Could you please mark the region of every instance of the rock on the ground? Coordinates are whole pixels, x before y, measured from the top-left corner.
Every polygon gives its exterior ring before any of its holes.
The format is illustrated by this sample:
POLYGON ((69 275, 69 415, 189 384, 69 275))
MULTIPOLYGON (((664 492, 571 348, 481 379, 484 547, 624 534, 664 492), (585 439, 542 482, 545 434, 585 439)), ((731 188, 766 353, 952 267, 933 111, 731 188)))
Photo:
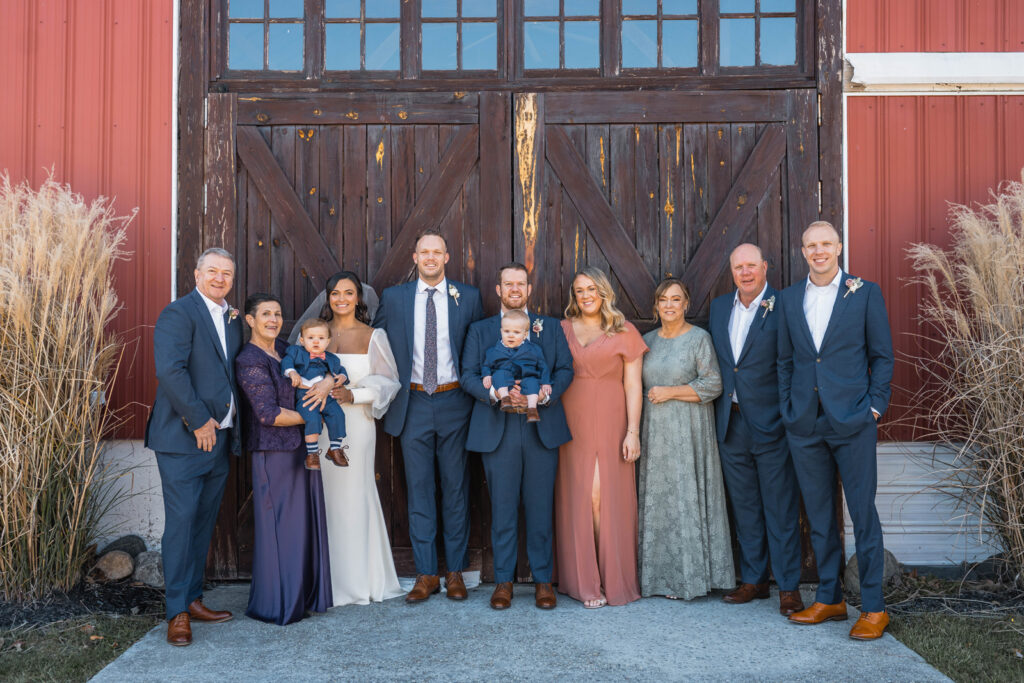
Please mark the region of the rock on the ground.
POLYGON ((108 544, 99 554, 101 556, 115 550, 126 552, 134 559, 141 553, 147 550, 146 545, 143 539, 136 535, 126 535, 108 544))
POLYGON ((100 557, 95 566, 95 570, 100 574, 102 578, 109 580, 117 580, 126 578, 132 575, 134 568, 134 563, 132 557, 126 552, 118 550, 114 550, 106 553, 100 557))
POLYGON ((135 580, 156 588, 164 588, 164 578, 161 553, 153 551, 147 551, 140 554, 136 559, 136 567, 132 578, 135 580))
MULTIPOLYGON (((851 593, 860 593, 860 583, 857 554, 853 554, 848 560, 844 572, 843 579, 843 583, 846 590, 851 593)), ((884 550, 883 586, 899 573, 900 569, 899 563, 894 555, 889 550, 884 550)))

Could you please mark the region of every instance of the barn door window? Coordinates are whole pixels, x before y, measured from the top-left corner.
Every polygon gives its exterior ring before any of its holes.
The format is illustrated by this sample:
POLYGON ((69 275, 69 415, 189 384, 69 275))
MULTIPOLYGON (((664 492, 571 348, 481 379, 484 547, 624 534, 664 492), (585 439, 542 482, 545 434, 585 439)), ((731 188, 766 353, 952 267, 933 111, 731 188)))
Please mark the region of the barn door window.
POLYGON ((597 72, 601 63, 600 36, 601 29, 600 0, 523 0, 523 66, 526 71, 590 70, 597 72))
POLYGON ((353 72, 368 71, 398 72, 400 68, 400 53, 401 29, 399 0, 324 0, 324 70, 353 72))
POLYGON ((720 66, 724 68, 735 67, 792 66, 797 65, 797 15, 796 0, 720 0, 720 66))
POLYGON ((235 71, 267 71, 300 72, 304 67, 304 13, 303 0, 228 0, 228 69, 235 71))
POLYGON ((697 0, 622 0, 621 46, 621 65, 622 69, 685 68, 697 68, 699 55, 699 20, 697 0))
POLYGON ((498 67, 499 44, 498 27, 498 0, 421 0, 421 67, 424 72, 495 72, 498 67))

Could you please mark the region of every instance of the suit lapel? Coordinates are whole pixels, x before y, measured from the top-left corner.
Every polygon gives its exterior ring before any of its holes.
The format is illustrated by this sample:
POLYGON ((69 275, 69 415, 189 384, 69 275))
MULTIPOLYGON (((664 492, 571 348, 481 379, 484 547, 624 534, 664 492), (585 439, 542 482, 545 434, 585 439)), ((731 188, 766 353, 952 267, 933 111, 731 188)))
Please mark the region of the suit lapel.
MULTIPOLYGON (((737 365, 743 359, 752 347, 754 338, 760 335, 766 322, 768 312, 767 308, 759 306, 756 312, 747 334, 740 354, 740 358, 736 360, 737 365)), ((776 293, 770 287, 765 290, 765 293, 762 299, 762 304, 773 296, 776 293)))
POLYGON ((801 330, 806 341, 813 351, 815 348, 813 337, 807 321, 807 317, 804 311, 804 300, 806 293, 807 278, 802 281, 802 285, 797 285, 797 298, 795 310, 786 312, 789 314, 796 315, 800 321, 798 326, 801 330))
MULTIPOLYGON (((458 354, 455 345, 456 316, 458 313, 459 306, 454 297, 450 296, 447 290, 442 293, 447 302, 449 343, 452 356, 453 362, 458 372, 458 354)), ((455 285, 450 281, 446 281, 446 290, 455 285)))
POLYGON ((716 328, 715 332, 717 338, 725 341, 724 345, 725 350, 728 355, 729 364, 735 366, 738 360, 733 357, 729 327, 732 312, 732 308, 726 307, 727 313, 717 317, 716 328))
POLYGON ((821 348, 824 348, 833 332, 839 324, 838 320, 840 319, 848 303, 849 296, 847 296, 848 288, 845 283, 847 278, 845 273, 841 273, 837 294, 825 333, 822 339, 821 348))
MULTIPOLYGON (((209 339, 222 362, 226 368, 227 364, 226 357, 210 313, 202 296, 198 292, 198 290, 194 290, 194 294, 193 301, 202 325, 207 332, 209 339)), ((227 337, 227 330, 224 336, 227 337)))
POLYGON ((406 322, 405 326, 407 339, 406 340, 409 358, 413 358, 414 348, 415 305, 415 303, 418 287, 418 279, 406 285, 407 289, 403 294, 402 298, 404 310, 403 312, 406 322))

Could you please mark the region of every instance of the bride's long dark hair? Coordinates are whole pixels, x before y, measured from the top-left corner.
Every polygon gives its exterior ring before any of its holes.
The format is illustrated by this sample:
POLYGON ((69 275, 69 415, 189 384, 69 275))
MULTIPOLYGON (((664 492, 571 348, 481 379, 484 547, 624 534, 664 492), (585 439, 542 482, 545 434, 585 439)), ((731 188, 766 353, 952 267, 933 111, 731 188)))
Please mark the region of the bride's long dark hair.
POLYGON ((355 313, 355 318, 359 321, 369 325, 371 322, 369 315, 368 308, 363 298, 363 285, 357 274, 351 271, 346 270, 342 270, 333 275, 327 282, 325 288, 325 303, 320 315, 321 318, 329 322, 333 320, 334 314, 330 304, 330 295, 341 280, 349 280, 354 284, 357 294, 357 303, 355 313))

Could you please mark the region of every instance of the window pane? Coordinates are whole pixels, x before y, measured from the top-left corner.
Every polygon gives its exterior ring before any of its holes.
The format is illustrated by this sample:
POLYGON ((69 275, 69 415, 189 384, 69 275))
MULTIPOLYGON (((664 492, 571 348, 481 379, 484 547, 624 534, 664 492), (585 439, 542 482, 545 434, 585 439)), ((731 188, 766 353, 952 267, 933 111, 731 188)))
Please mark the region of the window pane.
POLYGON ((526 69, 555 69, 559 67, 559 35, 557 22, 524 22, 524 65, 526 69))
POLYGON ((366 5, 366 17, 371 18, 398 18, 400 14, 399 0, 367 0, 366 5))
POLYGON ((388 70, 397 71, 400 67, 399 61, 400 27, 399 23, 366 23, 365 27, 366 35, 366 48, 365 69, 370 70, 388 70))
POLYGON ((600 22, 595 21, 568 21, 564 23, 565 39, 565 68, 571 69, 588 68, 597 68, 600 64, 599 33, 600 22))
POLYGON ((668 15, 697 15, 697 0, 663 0, 663 14, 668 15))
POLYGON ((422 0, 422 17, 457 17, 456 0, 422 0))
POLYGON ((524 8, 525 16, 557 16, 559 13, 558 4, 558 0, 524 0, 524 8))
POLYGON ((624 20, 622 24, 622 68, 657 68, 657 20, 624 20))
POLYGON ((755 4, 754 0, 720 0, 720 13, 753 13, 755 8, 755 4))
POLYGON ((486 23, 463 23, 462 28, 462 70, 495 70, 497 66, 497 41, 496 24, 492 22, 486 23))
POLYGON ((228 68, 232 70, 263 70, 263 24, 230 24, 229 31, 229 43, 228 68))
POLYGON ((761 0, 760 7, 760 11, 763 13, 791 13, 795 12, 795 4, 794 0, 761 0))
POLYGON ((462 17, 487 17, 492 18, 496 17, 497 12, 496 5, 496 0, 463 0, 462 5, 462 17))
POLYGON ((762 18, 761 23, 760 45, 761 49, 761 63, 775 65, 792 65, 796 63, 796 18, 762 18))
POLYGON ((229 18, 235 19, 256 18, 263 18, 264 14, 264 5, 263 0, 230 0, 229 7, 229 18))
POLYGON ((359 0, 325 0, 325 16, 328 18, 360 18, 360 4, 359 0))
POLYGON ((721 19, 720 26, 720 66, 751 66, 755 64, 755 19, 721 19))
POLYGON ((304 14, 303 7, 303 0, 270 0, 269 5, 269 17, 274 18, 303 18, 304 14))
POLYGON ((622 0, 622 11, 623 15, 657 15, 657 0, 622 0))
POLYGON ((698 63, 698 20, 665 20, 662 29, 663 36, 662 41, 662 66, 672 68, 696 67, 698 63))
POLYGON ((457 59, 456 55, 457 43, 456 23, 423 23, 422 28, 422 69, 427 70, 457 70, 457 59))
POLYGON ((325 27, 325 70, 357 71, 360 69, 360 25, 355 23, 337 24, 327 23, 325 27))
POLYGON ((599 16, 599 0, 564 0, 564 12, 566 16, 599 16))
POLYGON ((280 70, 301 71, 303 67, 303 24, 270 24, 268 31, 268 69, 273 70, 280 70))

